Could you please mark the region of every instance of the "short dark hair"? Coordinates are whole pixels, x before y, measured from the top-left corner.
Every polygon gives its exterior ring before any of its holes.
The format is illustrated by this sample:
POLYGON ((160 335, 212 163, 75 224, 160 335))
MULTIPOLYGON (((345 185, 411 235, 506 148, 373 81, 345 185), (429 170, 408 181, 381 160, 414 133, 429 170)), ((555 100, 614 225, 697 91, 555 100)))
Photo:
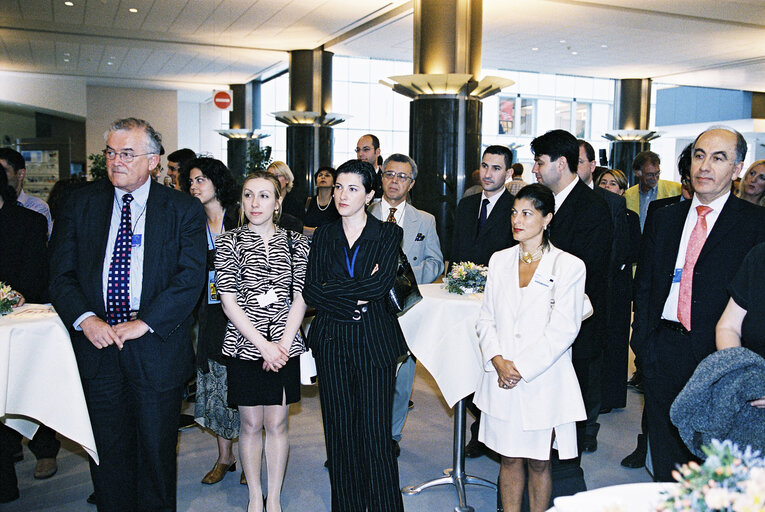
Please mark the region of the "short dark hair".
POLYGON ((747 152, 747 144, 745 139, 741 133, 734 129, 723 125, 714 125, 709 128, 698 135, 693 144, 694 149, 700 137, 706 132, 717 129, 720 130, 724 130, 733 133, 736 137, 736 159, 733 164, 741 162, 745 159, 747 152))
POLYGON ((508 147, 501 145, 489 145, 484 151, 482 157, 487 154, 499 155, 504 157, 505 165, 505 169, 509 170, 513 162, 513 157, 512 153, 508 147))
POLYGON ((595 153, 594 149, 590 143, 582 139, 578 139, 578 147, 584 147, 586 155, 588 162, 596 161, 595 153))
MULTIPOLYGON (((17 198, 15 189, 8 184, 8 177, 4 166, 0 165, 0 196, 5 204, 6 203, 15 204, 17 198)), ((1 159, 5 157, 0 156, 1 159)))
POLYGON ((516 162, 517 163, 513 163, 511 167, 513 171, 513 176, 520 176, 523 174, 524 168, 522 163, 516 162))
POLYGON ((413 159, 407 155, 399 153, 392 153, 389 157, 385 159, 382 165, 383 170, 387 166, 388 162, 406 163, 410 166, 412 179, 413 181, 417 179, 418 171, 417 166, 413 159))
POLYGON ((25 161, 22 155, 17 151, 9 147, 0 148, 0 159, 6 160, 11 167, 15 173, 19 170, 25 168, 25 161))
POLYGON ((379 139, 377 136, 368 133, 363 135, 359 138, 367 137, 370 137, 372 141, 373 148, 376 150, 380 149, 380 144, 379 139))
MULTIPOLYGON (((520 189, 515 197, 515 201, 522 199, 529 199, 532 203, 534 207, 543 217, 549 214, 554 214, 555 208, 555 198, 553 192, 547 187, 539 183, 536 183, 525 186, 520 189)), ((542 237, 542 244, 545 249, 549 248, 549 234, 547 229, 544 229, 542 237)))
POLYGON ((651 151, 644 151, 637 154, 633 161, 632 169, 640 171, 645 164, 649 163, 654 166, 660 166, 660 159, 659 155, 651 151))
POLYGON ((376 190, 377 184, 376 172, 373 166, 368 162, 356 159, 352 159, 345 162, 337 168, 336 178, 343 174, 355 174, 360 177, 366 193, 376 190))
POLYGON ((577 170, 577 166, 579 150, 577 139, 570 132, 560 129, 548 131, 544 134, 533 139, 530 145, 532 152, 535 156, 547 155, 551 161, 555 161, 562 156, 566 158, 568 167, 571 173, 575 174, 577 170))
POLYGON ((188 148, 181 148, 167 155, 167 160, 181 164, 187 161, 195 159, 197 157, 196 153, 192 150, 188 148))
POLYGON ((694 143, 689 143, 683 150, 680 154, 678 160, 678 169, 681 179, 681 181, 690 179, 690 173, 694 143))
POLYGON ((179 178, 179 185, 184 192, 189 193, 190 189, 190 173, 192 169, 197 168, 201 171, 201 173, 211 181, 215 190, 215 196, 224 208, 229 208, 237 203, 239 196, 237 185, 229 169, 219 160, 207 157, 200 157, 186 162, 180 169, 179 178))
POLYGON ((336 171, 333 167, 329 166, 324 166, 320 167, 313 173, 314 183, 319 173, 324 171, 329 172, 333 177, 333 181, 336 175, 336 171))

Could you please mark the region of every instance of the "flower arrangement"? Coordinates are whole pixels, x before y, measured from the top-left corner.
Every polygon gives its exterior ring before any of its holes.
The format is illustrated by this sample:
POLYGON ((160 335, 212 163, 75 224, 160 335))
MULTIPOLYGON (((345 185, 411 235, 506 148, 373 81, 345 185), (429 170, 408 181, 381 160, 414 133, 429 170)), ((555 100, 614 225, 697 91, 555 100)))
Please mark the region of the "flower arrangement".
POLYGON ((765 460, 760 457, 760 452, 752 450, 750 445, 742 452, 737 445, 728 440, 721 442, 714 439, 710 445, 702 448, 707 457, 706 461, 701 465, 691 462, 680 467, 672 473, 679 484, 673 491, 669 491, 666 501, 657 507, 657 511, 710 512, 752 512, 765 510, 765 460))
POLYGON ((448 292, 458 294, 483 293, 488 273, 488 267, 481 265, 477 265, 472 262, 461 262, 453 266, 451 272, 445 277, 444 281, 448 292))
POLYGON ((20 300, 20 296, 10 286, 3 282, 0 282, 0 316, 10 313, 12 309, 20 300))

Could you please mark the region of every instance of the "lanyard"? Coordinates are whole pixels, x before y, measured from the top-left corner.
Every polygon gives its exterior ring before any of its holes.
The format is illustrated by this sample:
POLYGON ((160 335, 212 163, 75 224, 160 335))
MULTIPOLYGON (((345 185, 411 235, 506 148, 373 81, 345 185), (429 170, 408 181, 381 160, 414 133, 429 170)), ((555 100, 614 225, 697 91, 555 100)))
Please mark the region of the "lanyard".
POLYGON ((349 257, 348 250, 344 247, 347 269, 351 278, 355 277, 354 274, 355 263, 359 248, 358 244, 354 251, 352 261, 349 257))
MULTIPOLYGON (((208 249, 211 250, 215 250, 216 248, 215 241, 210 228, 209 219, 206 224, 207 229, 208 241, 208 249)), ((221 230, 221 234, 225 231, 225 227, 222 222, 221 230)), ((225 208, 224 210, 224 218, 225 216, 225 208)))

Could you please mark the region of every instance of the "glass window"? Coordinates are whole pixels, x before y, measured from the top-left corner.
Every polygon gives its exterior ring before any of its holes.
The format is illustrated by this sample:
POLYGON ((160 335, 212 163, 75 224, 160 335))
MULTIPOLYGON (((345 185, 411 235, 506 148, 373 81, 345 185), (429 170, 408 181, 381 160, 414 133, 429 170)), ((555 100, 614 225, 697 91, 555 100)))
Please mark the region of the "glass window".
POLYGON ((574 135, 578 138, 589 138, 590 117, 591 103, 576 102, 575 132, 574 135))
POLYGON ((555 125, 556 129, 571 130, 571 117, 572 103, 568 101, 558 101, 555 102, 555 125))
POLYGON ((536 100, 524 98, 520 98, 519 135, 535 135, 536 129, 535 117, 536 113, 536 100))
POLYGON ((498 134, 513 134, 514 121, 515 117, 515 98, 499 98, 499 123, 498 134))

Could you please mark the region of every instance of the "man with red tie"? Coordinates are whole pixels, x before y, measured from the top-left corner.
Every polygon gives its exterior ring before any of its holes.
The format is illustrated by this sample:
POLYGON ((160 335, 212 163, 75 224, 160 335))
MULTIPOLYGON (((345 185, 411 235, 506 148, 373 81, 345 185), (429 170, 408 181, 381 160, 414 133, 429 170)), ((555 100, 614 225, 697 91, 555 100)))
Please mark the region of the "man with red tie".
POLYGON ((671 473, 677 463, 686 463, 693 458, 670 421, 669 412, 672 402, 688 380, 700 361, 715 350, 715 326, 728 300, 727 286, 738 269, 744 257, 754 245, 765 241, 765 209, 747 203, 730 194, 732 182, 741 172, 747 149, 746 141, 740 133, 725 127, 713 127, 699 135, 693 146, 691 172, 694 195, 692 199, 657 210, 645 227, 636 278, 632 347, 644 370, 645 406, 654 477, 658 481, 673 481, 671 473))

